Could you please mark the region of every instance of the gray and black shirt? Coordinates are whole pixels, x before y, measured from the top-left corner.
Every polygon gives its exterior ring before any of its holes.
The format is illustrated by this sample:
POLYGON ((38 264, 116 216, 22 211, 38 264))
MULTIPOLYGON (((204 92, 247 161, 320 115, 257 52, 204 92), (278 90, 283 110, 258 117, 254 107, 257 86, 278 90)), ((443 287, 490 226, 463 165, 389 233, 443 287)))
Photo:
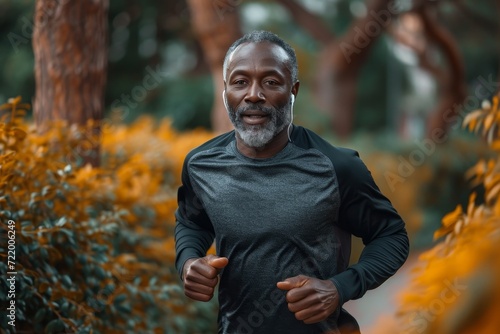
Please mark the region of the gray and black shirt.
POLYGON ((299 126, 294 126, 290 141, 284 149, 271 158, 253 159, 242 155, 237 149, 234 131, 218 136, 190 152, 185 160, 182 173, 182 184, 178 192, 178 208, 176 212, 176 267, 181 275, 185 260, 204 256, 215 239, 217 255, 227 257, 229 262, 220 274, 219 295, 219 333, 235 334, 254 333, 274 334, 315 333, 338 333, 337 327, 343 323, 356 327, 356 321, 341 308, 324 322, 308 325, 295 319, 294 314, 288 310, 284 292, 278 289, 275 283, 300 274, 330 280, 336 285, 340 296, 340 305, 349 300, 362 297, 368 289, 376 288, 399 269, 408 255, 409 245, 404 223, 387 198, 381 194, 370 173, 355 151, 332 146, 313 132, 299 126), (365 247, 357 264, 349 266, 352 234, 363 239, 365 247))

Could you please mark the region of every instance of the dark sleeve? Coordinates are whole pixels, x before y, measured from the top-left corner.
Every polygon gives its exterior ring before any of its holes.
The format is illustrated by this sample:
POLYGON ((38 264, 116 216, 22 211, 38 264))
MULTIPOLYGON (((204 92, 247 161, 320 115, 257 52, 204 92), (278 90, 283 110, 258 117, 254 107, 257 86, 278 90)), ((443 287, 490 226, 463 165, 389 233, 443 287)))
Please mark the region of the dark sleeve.
POLYGON ((340 227, 361 238, 365 246, 358 262, 332 278, 339 292, 342 303, 362 297, 367 290, 378 287, 396 272, 406 260, 409 250, 409 242, 404 222, 388 200, 379 190, 366 166, 353 150, 351 154, 346 154, 347 158, 342 160, 335 168, 339 183, 341 202, 338 220, 340 227))
POLYGON ((201 201, 192 188, 188 172, 187 157, 183 167, 182 176, 182 184, 178 190, 178 208, 175 213, 176 223, 174 238, 175 238, 176 256, 175 266, 182 280, 182 271, 184 264, 188 259, 193 258, 203 257, 212 244, 214 239, 214 232, 213 227, 205 211, 201 201))

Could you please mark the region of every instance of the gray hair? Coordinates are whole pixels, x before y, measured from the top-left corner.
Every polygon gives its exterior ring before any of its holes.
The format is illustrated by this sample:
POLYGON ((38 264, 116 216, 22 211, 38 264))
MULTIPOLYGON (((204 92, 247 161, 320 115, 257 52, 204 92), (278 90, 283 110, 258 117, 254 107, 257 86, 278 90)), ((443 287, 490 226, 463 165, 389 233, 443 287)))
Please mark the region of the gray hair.
POLYGON ((295 52, 293 48, 287 43, 282 39, 275 34, 268 31, 254 31, 244 35, 244 36, 234 42, 229 48, 224 59, 223 68, 223 76, 224 80, 226 79, 227 69, 230 57, 237 47, 245 43, 253 43, 268 42, 280 46, 287 54, 289 59, 286 63, 286 67, 287 67, 291 74, 293 84, 298 80, 298 66, 295 52))

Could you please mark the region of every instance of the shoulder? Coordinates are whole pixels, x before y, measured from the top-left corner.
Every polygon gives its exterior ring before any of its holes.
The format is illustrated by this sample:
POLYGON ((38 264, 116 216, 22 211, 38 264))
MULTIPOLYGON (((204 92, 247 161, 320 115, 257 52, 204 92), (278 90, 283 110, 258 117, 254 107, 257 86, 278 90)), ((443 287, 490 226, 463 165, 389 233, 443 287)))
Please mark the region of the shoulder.
POLYGON ((352 186, 362 184, 372 179, 371 173, 369 171, 356 150, 348 148, 333 145, 311 130, 298 126, 294 126, 294 130, 292 140, 295 145, 304 149, 315 149, 319 151, 330 160, 332 164, 339 183, 341 187, 351 184, 352 186))
POLYGON ((229 132, 219 135, 211 139, 197 147, 191 150, 187 155, 185 159, 185 163, 186 163, 199 153, 207 151, 219 147, 224 147, 226 146, 235 139, 234 130, 229 132))
POLYGON ((182 170, 182 177, 184 181, 189 173, 189 169, 188 167, 193 158, 201 153, 206 152, 218 147, 224 147, 228 145, 231 141, 235 140, 234 130, 229 132, 219 135, 211 139, 197 147, 191 150, 186 156, 183 163, 182 170))
POLYGON ((360 162, 358 151, 348 148, 335 146, 311 130, 303 127, 294 125, 294 130, 292 136, 292 140, 295 145, 304 149, 316 149, 329 158, 336 169, 338 168, 343 169, 356 163, 360 162))

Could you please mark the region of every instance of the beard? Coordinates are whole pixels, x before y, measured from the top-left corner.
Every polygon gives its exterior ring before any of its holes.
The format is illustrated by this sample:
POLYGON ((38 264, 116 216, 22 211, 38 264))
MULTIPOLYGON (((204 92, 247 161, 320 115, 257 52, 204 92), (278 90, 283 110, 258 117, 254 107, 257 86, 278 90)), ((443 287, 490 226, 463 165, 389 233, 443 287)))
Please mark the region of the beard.
POLYGON ((259 104, 254 104, 252 103, 237 109, 230 107, 227 102, 227 98, 225 98, 225 103, 228 114, 231 121, 234 126, 236 131, 240 138, 247 146, 255 148, 260 148, 266 145, 274 138, 287 126, 291 123, 291 100, 281 107, 277 108, 273 108, 265 107, 259 104), (258 110, 264 113, 268 119, 267 123, 260 125, 247 125, 242 120, 242 113, 243 113, 249 110, 258 110))

